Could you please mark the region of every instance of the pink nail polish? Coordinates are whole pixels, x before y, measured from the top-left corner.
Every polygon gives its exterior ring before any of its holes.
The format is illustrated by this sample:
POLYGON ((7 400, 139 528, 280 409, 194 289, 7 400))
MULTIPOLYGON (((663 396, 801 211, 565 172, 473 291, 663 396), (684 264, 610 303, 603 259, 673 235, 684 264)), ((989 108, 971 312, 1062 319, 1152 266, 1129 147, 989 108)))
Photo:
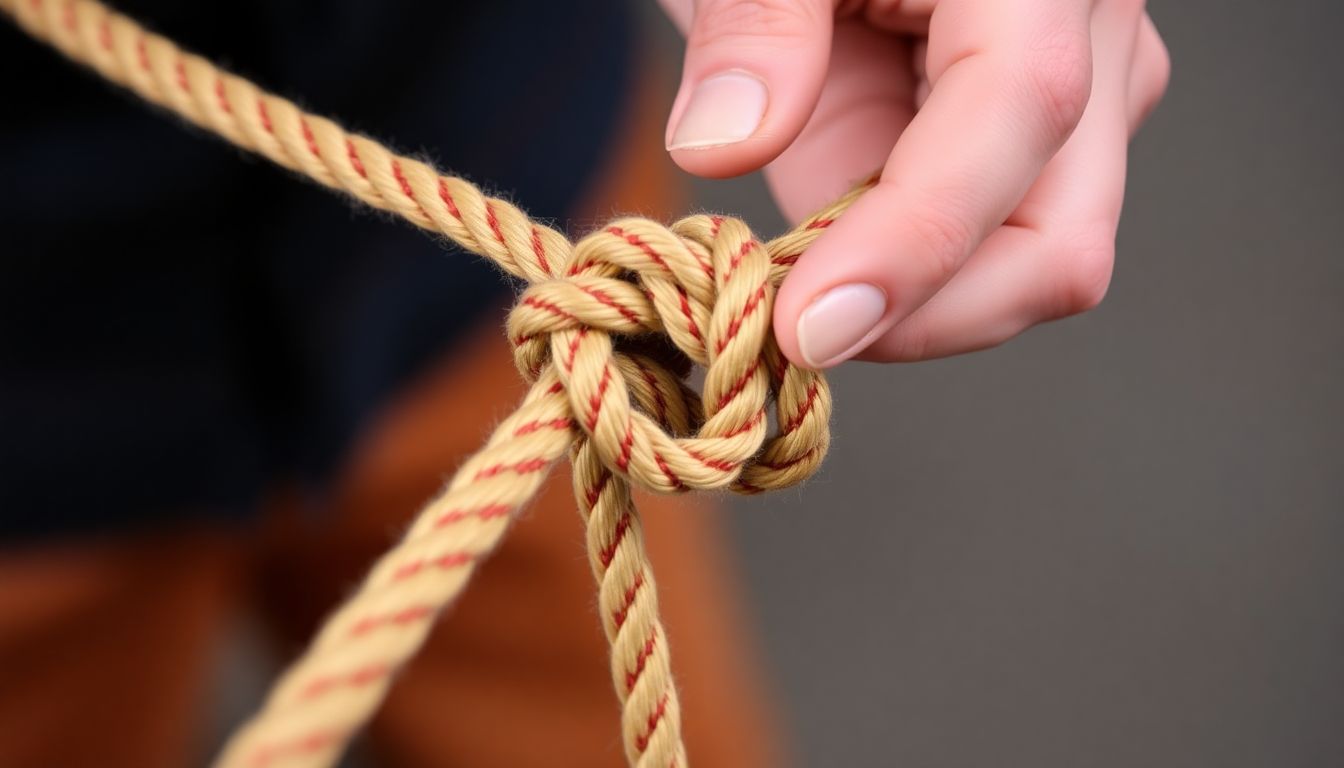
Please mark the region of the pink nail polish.
POLYGON ((703 149, 735 143, 749 137, 755 132, 765 113, 768 100, 767 87, 762 80, 744 71, 734 70, 712 76, 702 81, 695 87, 667 146, 668 150, 685 149, 703 149))
POLYGON ((801 354, 809 365, 820 368, 836 363, 859 351, 859 347, 886 314, 887 300, 885 292, 873 285, 865 283, 852 283, 835 287, 816 297, 800 316, 797 326, 797 337, 801 354))

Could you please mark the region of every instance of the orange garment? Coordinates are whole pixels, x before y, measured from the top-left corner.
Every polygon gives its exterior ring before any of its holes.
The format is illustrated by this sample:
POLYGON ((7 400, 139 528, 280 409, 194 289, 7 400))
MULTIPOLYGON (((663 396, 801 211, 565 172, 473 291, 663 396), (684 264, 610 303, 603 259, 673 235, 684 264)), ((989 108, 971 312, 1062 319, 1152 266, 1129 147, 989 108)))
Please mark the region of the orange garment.
MULTIPOLYGON (((502 337, 493 323, 414 381, 365 433, 330 497, 316 510, 281 492, 256 527, 245 530, 192 528, 0 553, 0 766, 37 766, 153 768, 196 764, 206 759, 211 670, 226 629, 241 616, 257 618, 281 658, 291 657, 451 471, 524 393, 502 337)), ((393 688, 362 746, 374 763, 398 766, 617 766, 623 763, 618 718, 580 525, 566 477, 558 474, 513 529, 393 688)), ((780 763, 711 508, 700 499, 641 499, 684 712, 684 731, 691 761, 710 766, 768 766, 780 763)), ((584 207, 596 221, 617 208, 665 214, 679 207, 658 137, 662 94, 646 89, 626 137, 611 158, 615 172, 584 207)))

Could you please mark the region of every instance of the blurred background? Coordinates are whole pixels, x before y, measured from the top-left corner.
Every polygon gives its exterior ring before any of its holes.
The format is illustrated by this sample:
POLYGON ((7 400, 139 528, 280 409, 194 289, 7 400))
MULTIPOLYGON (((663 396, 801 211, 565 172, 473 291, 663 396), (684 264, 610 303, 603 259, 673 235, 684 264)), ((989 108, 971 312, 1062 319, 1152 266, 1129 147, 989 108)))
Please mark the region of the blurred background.
MULTIPOLYGON (((1114 281, 1101 308, 975 355, 914 365, 846 365, 833 372, 835 446, 823 470, 801 489, 724 502, 720 515, 784 740, 797 766, 1309 767, 1344 765, 1344 149, 1344 11, 1327 1, 1151 0, 1148 7, 1174 58, 1167 99, 1134 141, 1114 281)), ((349 212, 346 204, 151 112, 0 23, 0 68, 14 73, 0 130, 0 225, 10 235, 0 259, 0 503, 5 549, 0 552, 0 751, 33 735, 17 716, 38 718, 86 695, 87 675, 51 676, 97 646, 98 683, 115 692, 96 717, 133 716, 117 666, 152 665, 164 680, 199 662, 213 689, 183 687, 180 710, 214 718, 214 742, 256 705, 277 667, 390 538, 513 396, 497 381, 477 382, 480 423, 447 447, 427 441, 420 476, 395 488, 335 482, 370 443, 402 446, 368 425, 438 355, 465 369, 466 326, 509 301, 496 274, 410 229, 349 212), (213 525, 207 541, 169 539, 83 561, 85 537, 173 527, 213 525), (248 528, 277 477, 313 480, 282 507, 300 509, 294 529, 248 528), (313 507, 363 508, 381 511, 339 542, 313 507), (133 633, 161 618, 166 633, 199 625, 191 648, 133 633), (275 636, 235 619, 245 598, 280 627, 275 636), (103 608, 138 597, 144 606, 119 618, 103 608), (109 644, 99 634, 124 617, 132 628, 109 644), (248 598, 235 572, 256 570, 248 598), (70 608, 50 596, 73 583, 70 608)), ((585 173, 605 161, 611 176, 656 180, 671 172, 659 125, 678 79, 680 38, 650 0, 623 5, 510 2, 424 6, 422 16, 371 3, 243 4, 124 1, 116 6, 308 105, 470 175, 550 218, 638 199, 654 211, 687 186, 692 208, 742 215, 759 234, 785 230, 759 176, 714 182, 686 178, 598 205, 585 173), (611 151, 638 60, 655 62, 645 117, 628 122, 631 155, 611 151), (403 51, 433 50, 412 79, 403 51)), ((619 743, 578 527, 561 488, 557 534, 524 520, 535 540, 500 552, 483 576, 572 620, 591 657, 574 674, 594 687, 604 753, 618 761, 619 743), (551 556, 583 598, 550 600, 551 556)), ((452 701, 406 707, 435 733, 478 701, 415 670, 405 675, 452 701)), ((561 631, 527 609, 507 621, 513 659, 561 631)), ((676 580, 703 565, 693 558, 656 560, 668 604, 700 594, 676 580)), ((442 634, 453 643, 496 595, 477 581, 442 634)), ((705 699, 734 693, 701 687, 687 726, 713 719, 705 699)), ((439 434, 456 418, 410 410, 423 432, 439 434)), ((153 738, 191 740, 167 717, 153 738)), ((472 665, 470 635, 446 657, 472 665)), ((40 746, 70 742, 62 718, 40 746)), ((686 661, 695 642, 681 638, 672 658, 686 661)), ((394 449, 384 467, 412 463, 394 449)), ((650 521, 671 530, 690 517, 650 521)))
MULTIPOLYGON (((996 350, 918 365, 845 365, 830 376, 835 396, 834 449, 822 473, 800 490, 736 502, 729 523, 801 765, 1004 766, 1344 766, 1344 57, 1337 5, 1309 0, 1273 4, 1240 0, 1151 0, 1149 10, 1173 55, 1173 77, 1167 98, 1134 142, 1114 280, 1105 303, 1087 315, 1036 329, 996 350)), ((743 213, 759 232, 783 230, 758 178, 695 184, 700 206, 743 213)), ((651 21, 672 64, 679 51, 668 25, 651 21)))

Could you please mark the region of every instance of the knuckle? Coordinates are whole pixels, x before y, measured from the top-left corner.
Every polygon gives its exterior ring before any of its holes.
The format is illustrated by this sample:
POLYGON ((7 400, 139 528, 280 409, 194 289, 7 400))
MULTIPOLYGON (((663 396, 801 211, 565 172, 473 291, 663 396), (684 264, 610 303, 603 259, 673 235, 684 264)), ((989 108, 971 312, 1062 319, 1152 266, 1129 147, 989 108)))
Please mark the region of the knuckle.
POLYGON ((928 358, 932 340, 928 329, 925 324, 921 323, 916 315, 899 322, 883 343, 883 359, 893 362, 918 362, 928 358))
POLYGON ((1101 235, 1103 228, 1098 227, 1096 231, 1085 237, 1076 239, 1060 248, 1057 254, 1058 272, 1060 282, 1055 305, 1050 313, 1053 319, 1080 314, 1097 308, 1103 301, 1108 291, 1113 272, 1115 248, 1113 237, 1101 235))
POLYGON ((954 274, 964 261, 975 236, 974 227, 955 213, 961 206, 925 205, 909 218, 910 231, 917 246, 913 255, 923 261, 923 265, 936 280, 944 280, 954 274))
POLYGON ((1022 66, 1022 74, 1031 96, 1036 100, 1047 128, 1055 137, 1063 137, 1070 133, 1081 119, 1090 98, 1092 83, 1092 66, 1091 43, 1085 30, 1081 33, 1072 30, 1056 29, 1041 36, 1030 45, 1022 66))
POLYGON ((1170 54, 1166 46, 1159 40, 1154 55, 1152 81, 1150 85, 1151 97, 1154 103, 1164 95, 1170 82, 1172 67, 1170 54))
POLYGON ((738 44, 752 40, 798 40, 807 37, 819 21, 815 3, 806 2, 800 3, 795 0, 708 0, 697 5, 690 43, 695 46, 707 46, 731 43, 738 44))

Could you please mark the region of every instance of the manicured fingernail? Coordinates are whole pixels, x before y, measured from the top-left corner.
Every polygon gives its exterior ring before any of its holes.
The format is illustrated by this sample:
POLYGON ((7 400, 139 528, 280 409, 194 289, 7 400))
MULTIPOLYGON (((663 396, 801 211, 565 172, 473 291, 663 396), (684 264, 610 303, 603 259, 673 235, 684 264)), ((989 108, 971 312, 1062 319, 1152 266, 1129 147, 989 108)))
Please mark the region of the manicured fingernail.
POLYGON ((846 357, 856 351, 855 347, 874 329, 886 312, 886 294, 879 288, 865 282, 837 286, 817 297, 800 316, 797 327, 797 338, 801 353, 810 366, 823 367, 846 357))
POLYGON ((750 137, 755 131, 764 115, 768 101, 768 91, 764 82, 751 74, 741 71, 730 71, 706 78, 696 86, 677 124, 667 149, 698 149, 731 144, 750 137))

